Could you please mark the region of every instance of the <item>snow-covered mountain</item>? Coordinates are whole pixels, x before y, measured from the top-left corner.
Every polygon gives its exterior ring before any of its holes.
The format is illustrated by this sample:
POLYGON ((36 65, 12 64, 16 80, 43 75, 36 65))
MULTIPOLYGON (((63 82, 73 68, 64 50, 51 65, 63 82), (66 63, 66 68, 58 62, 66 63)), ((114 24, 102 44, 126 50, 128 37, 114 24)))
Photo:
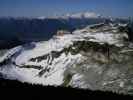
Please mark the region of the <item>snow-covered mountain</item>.
POLYGON ((132 74, 133 70, 132 68, 133 50, 130 45, 132 43, 124 41, 124 38, 128 38, 126 34, 119 32, 117 26, 109 25, 99 26, 95 27, 90 26, 83 29, 74 31, 73 34, 66 34, 62 36, 54 36, 50 40, 41 42, 34 42, 16 47, 6 52, 0 59, 0 72, 4 78, 11 79, 15 79, 24 82, 35 84, 63 86, 69 86, 88 89, 97 90, 102 90, 106 91, 106 90, 118 92, 123 93, 132 93, 132 74))
POLYGON ((127 20, 125 19, 113 19, 102 17, 97 14, 90 12, 82 12, 84 13, 80 13, 68 14, 63 16, 45 17, 42 16, 37 18, 23 18, 25 17, 17 18, 13 18, 9 17, 5 18, 0 18, 0 49, 8 49, 22 44, 27 43, 34 41, 37 41, 48 40, 55 35, 57 31, 63 29, 63 30, 67 30, 71 32, 75 31, 77 29, 81 29, 87 26, 88 25, 102 23, 106 21, 107 22, 114 22, 114 23, 118 22, 127 23, 127 20))
POLYGON ((66 17, 71 18, 99 18, 100 16, 100 15, 93 12, 83 12, 79 13, 67 14, 66 17))
POLYGON ((93 12, 80 12, 78 13, 70 13, 63 15, 59 15, 61 16, 57 15, 51 17, 41 16, 36 18, 39 19, 43 19, 44 20, 46 18, 55 18, 53 19, 57 18, 56 19, 62 18, 64 19, 73 18, 79 19, 86 18, 98 18, 102 16, 99 14, 97 14, 93 12))

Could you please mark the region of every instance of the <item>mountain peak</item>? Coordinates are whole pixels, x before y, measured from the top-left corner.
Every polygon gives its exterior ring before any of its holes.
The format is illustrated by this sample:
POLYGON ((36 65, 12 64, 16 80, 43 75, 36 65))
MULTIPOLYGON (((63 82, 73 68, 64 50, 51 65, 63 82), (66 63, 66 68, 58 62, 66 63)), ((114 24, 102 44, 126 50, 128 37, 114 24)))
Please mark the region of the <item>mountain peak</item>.
MULTIPOLYGON (((62 15, 58 16, 60 15, 56 15, 48 17, 49 18, 64 18, 62 19, 71 18, 80 18, 78 19, 83 18, 98 18, 102 15, 98 14, 97 14, 93 12, 80 12, 78 13, 69 13, 62 15)), ((47 17, 41 16, 39 17, 37 18, 39 19, 45 19, 47 17)))
POLYGON ((66 13, 65 17, 76 18, 96 18, 100 17, 100 15, 93 12, 81 12, 79 13, 67 14, 66 13))

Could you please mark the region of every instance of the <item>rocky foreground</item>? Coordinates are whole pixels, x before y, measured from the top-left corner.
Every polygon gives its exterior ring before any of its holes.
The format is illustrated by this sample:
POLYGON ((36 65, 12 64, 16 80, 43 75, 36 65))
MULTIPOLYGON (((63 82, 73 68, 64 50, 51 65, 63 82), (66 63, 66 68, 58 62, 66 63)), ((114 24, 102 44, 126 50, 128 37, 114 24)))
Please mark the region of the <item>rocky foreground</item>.
POLYGON ((83 99, 84 98, 88 98, 88 100, 91 96, 92 98, 103 97, 101 98, 105 97, 109 98, 110 97, 127 97, 125 98, 129 97, 133 97, 132 96, 120 94, 118 94, 110 92, 97 91, 93 91, 86 89, 88 90, 77 89, 69 87, 64 87, 58 86, 60 87, 49 86, 45 87, 41 85, 33 85, 26 83, 22 83, 18 81, 14 80, 12 80, 0 79, 0 86, 1 92, 0 90, 1 97, 3 97, 5 99, 10 97, 11 98, 9 99, 14 98, 12 99, 17 98, 17 99, 21 97, 22 100, 22 98, 27 99, 38 99, 47 98, 45 97, 50 98, 48 99, 55 97, 53 98, 58 98, 58 99, 63 97, 64 98, 69 98, 69 99, 73 97, 75 98, 79 98, 83 99))

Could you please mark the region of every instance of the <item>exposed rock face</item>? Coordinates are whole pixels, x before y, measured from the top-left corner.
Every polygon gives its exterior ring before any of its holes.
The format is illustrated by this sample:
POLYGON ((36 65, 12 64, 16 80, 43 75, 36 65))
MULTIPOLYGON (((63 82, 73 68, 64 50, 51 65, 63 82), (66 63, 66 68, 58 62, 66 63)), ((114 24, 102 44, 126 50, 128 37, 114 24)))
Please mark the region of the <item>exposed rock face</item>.
POLYGON ((133 42, 133 22, 132 22, 128 23, 128 24, 123 26, 119 26, 119 30, 120 32, 124 32, 127 33, 128 37, 128 40, 131 42, 133 42))
POLYGON ((65 34, 70 34, 72 33, 66 30, 58 30, 56 35, 59 36, 63 36, 65 34))
POLYGON ((118 27, 112 26, 109 31, 96 32, 101 29, 99 29, 95 32, 89 32, 89 29, 87 28, 73 32, 73 34, 66 34, 62 36, 56 36, 49 40, 50 41, 32 43, 27 45, 17 47, 10 50, 0 59, 0 66, 1 64, 0 73, 7 76, 5 78, 13 79, 17 79, 22 82, 27 82, 36 84, 64 86, 69 86, 94 90, 111 91, 119 93, 133 94, 132 86, 133 82, 132 80, 133 76, 132 71, 133 73, 133 61, 132 63, 133 55, 133 50, 130 42, 124 40, 126 33, 118 32, 118 27), (27 48, 30 46, 32 48, 27 48))
POLYGON ((128 29, 126 31, 129 37, 129 41, 133 42, 133 25, 130 26, 130 25, 126 27, 128 29))

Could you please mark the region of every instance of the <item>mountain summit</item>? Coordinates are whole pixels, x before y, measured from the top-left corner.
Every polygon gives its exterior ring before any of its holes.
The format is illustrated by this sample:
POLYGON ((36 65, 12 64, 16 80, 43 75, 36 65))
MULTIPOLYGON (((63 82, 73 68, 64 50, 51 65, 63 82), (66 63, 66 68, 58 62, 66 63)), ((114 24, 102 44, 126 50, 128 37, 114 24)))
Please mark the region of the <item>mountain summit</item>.
POLYGON ((133 86, 132 87, 133 68, 132 70, 133 49, 130 42, 123 40, 129 37, 123 32, 119 32, 119 25, 105 24, 99 24, 92 26, 92 25, 82 29, 74 31, 72 34, 65 34, 61 36, 54 36, 50 40, 46 41, 38 42, 34 42, 16 47, 9 50, 5 53, 3 57, 0 58, 0 72, 3 78, 12 79, 16 79, 22 82, 26 82, 34 84, 50 85, 63 86, 67 87, 68 86, 87 89, 96 90, 111 91, 128 94, 133 94, 132 90, 133 86))
POLYGON ((80 12, 78 13, 69 13, 61 16, 59 15, 55 15, 52 17, 41 16, 36 19, 40 19, 51 18, 57 18, 55 19, 64 18, 62 19, 71 18, 75 18, 73 19, 77 18, 75 19, 88 18, 98 18, 102 16, 99 14, 97 14, 93 12, 80 12))
POLYGON ((100 17, 100 15, 92 12, 83 12, 79 13, 68 14, 65 16, 72 18, 96 18, 100 17))

